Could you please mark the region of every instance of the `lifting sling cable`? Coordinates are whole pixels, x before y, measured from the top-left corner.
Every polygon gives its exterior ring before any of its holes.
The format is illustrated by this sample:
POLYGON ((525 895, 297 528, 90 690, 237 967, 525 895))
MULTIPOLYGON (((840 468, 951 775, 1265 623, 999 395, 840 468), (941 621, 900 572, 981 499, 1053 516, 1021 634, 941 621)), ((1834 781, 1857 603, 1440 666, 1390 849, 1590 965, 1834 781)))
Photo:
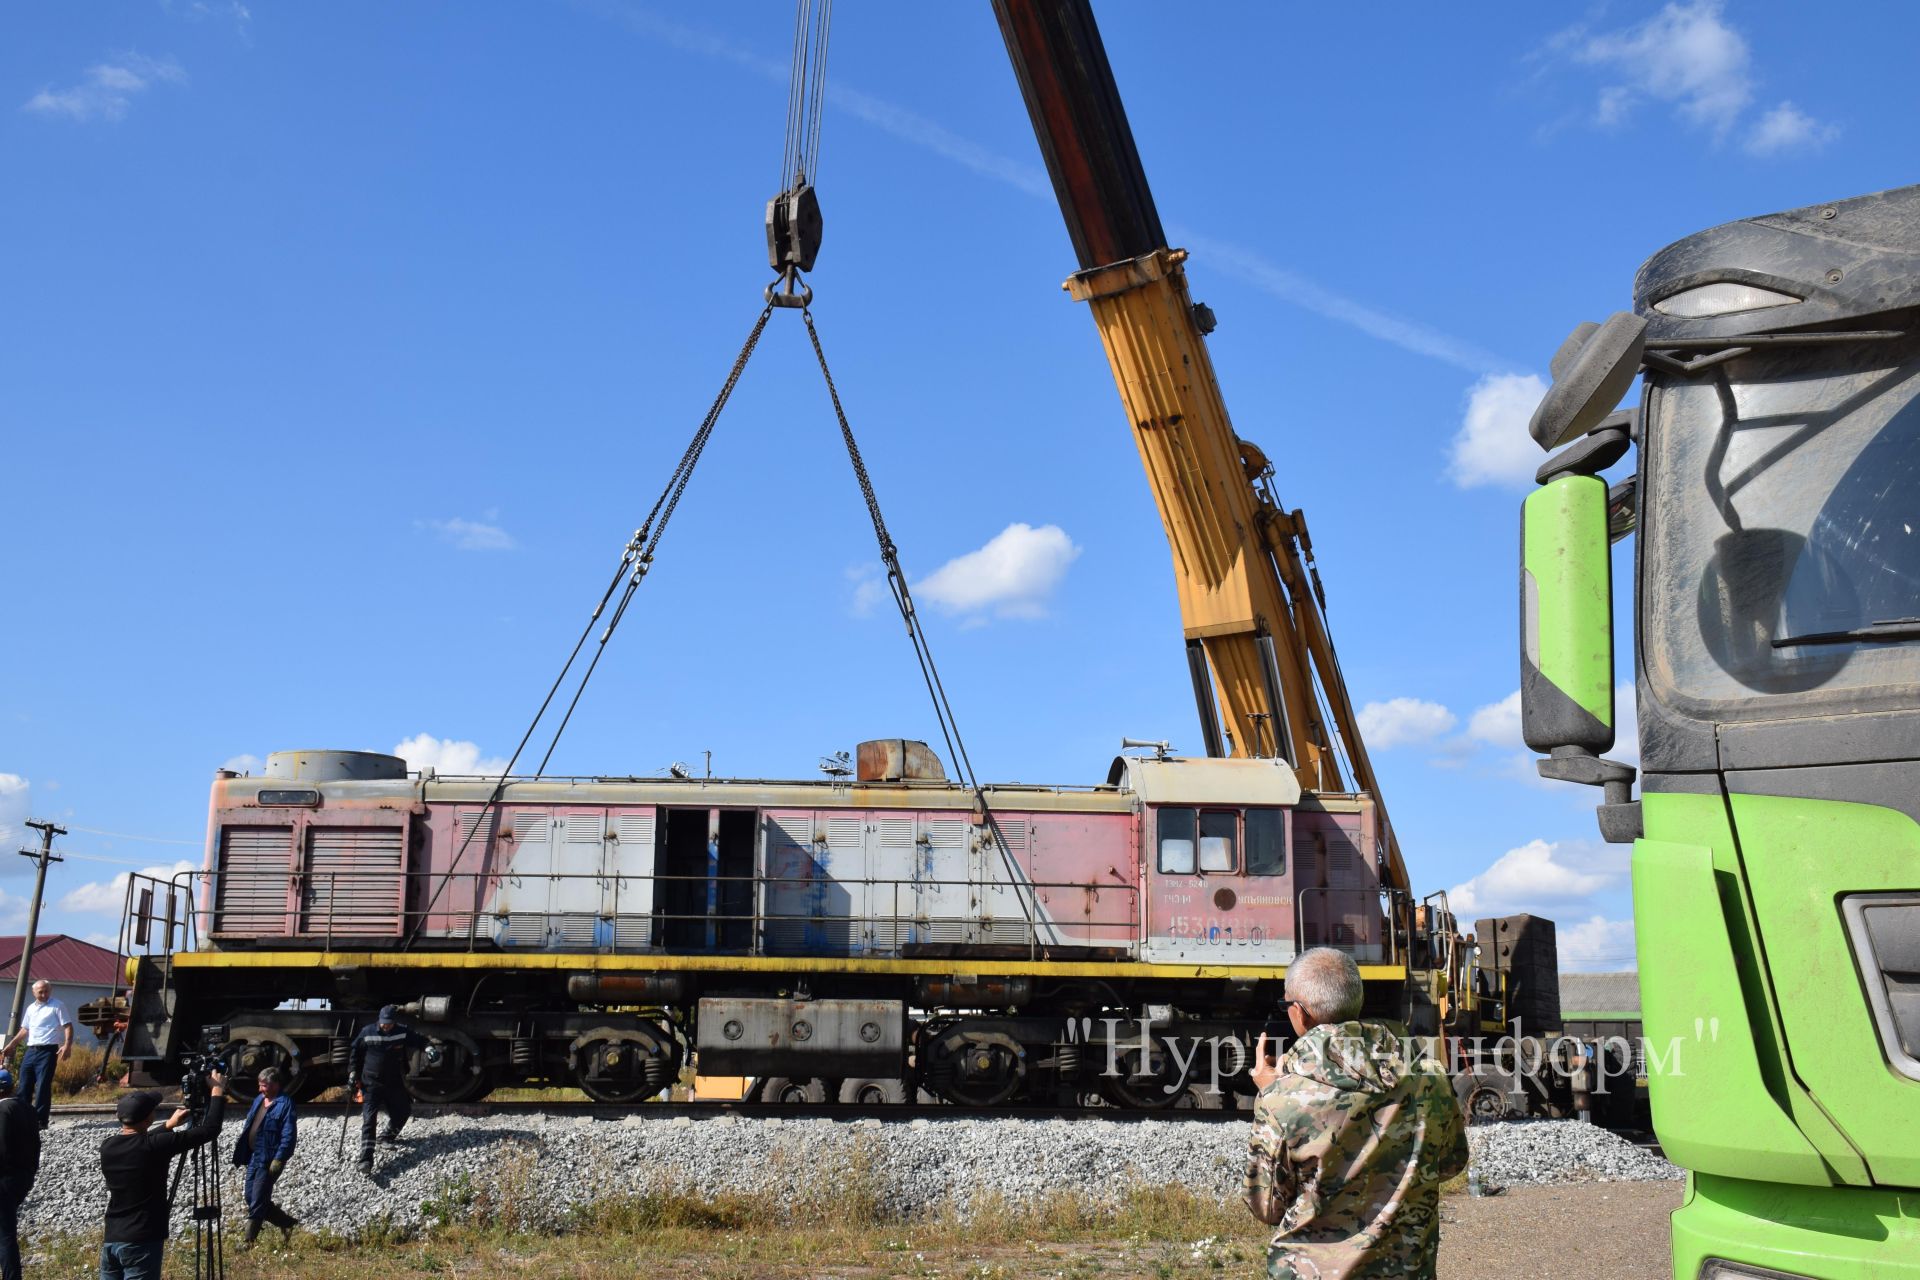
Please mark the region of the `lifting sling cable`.
MULTIPOLYGON (((624 548, 614 574, 509 760, 496 778, 489 797, 467 831, 408 935, 407 944, 417 938, 429 914, 450 882, 466 851, 497 809, 515 765, 527 747, 616 592, 621 594, 542 758, 536 777, 541 777, 614 632, 655 559, 656 550, 718 420, 759 341, 772 312, 772 304, 763 307, 715 399, 642 524, 624 548)), ((477 906, 470 915, 470 930, 477 925, 477 906)), ((483 870, 475 873, 476 897, 483 870)))
MULTIPOLYGON (((850 426, 820 340, 810 308, 802 308, 802 316, 834 409, 835 417, 875 533, 891 593, 904 622, 949 753, 974 798, 984 823, 999 854, 1028 927, 1030 955, 1041 946, 1039 918, 1030 877, 1024 877, 976 776, 910 593, 908 582, 899 562, 897 548, 884 522, 877 495, 850 426)), ((1049 942, 1057 941, 1057 932, 1048 925, 1049 942)))
MULTIPOLYGON (((974 771, 912 599, 904 573, 825 356, 810 308, 811 290, 797 292, 802 264, 797 250, 789 254, 783 273, 788 292, 767 288, 767 300, 717 396, 642 525, 626 545, 617 569, 561 670, 448 865, 407 939, 412 944, 474 839, 496 811, 515 767, 624 578, 627 583, 552 735, 534 777, 541 777, 634 595, 652 565, 661 537, 691 478, 694 469, 776 306, 800 308, 878 543, 891 592, 905 624, 949 755, 961 772, 997 850, 1026 923, 1030 955, 1042 945, 1032 878, 1023 875, 974 771)), ((797 0, 795 52, 782 176, 793 175, 796 186, 776 198, 769 209, 770 255, 783 267, 771 242, 774 208, 798 191, 813 199, 806 180, 817 164, 831 0, 819 0, 817 24, 808 29, 812 0, 797 0)), ((805 251, 804 268, 810 268, 819 233, 816 205, 810 245, 805 251)), ((477 901, 469 920, 470 938, 478 919, 477 901)), ((1049 926, 1049 942, 1057 941, 1057 933, 1049 926)))
POLYGON ((816 181, 832 0, 818 0, 818 11, 813 10, 813 0, 797 0, 787 119, 779 179, 783 192, 816 181))
POLYGON ((801 281, 801 273, 811 271, 823 231, 815 192, 832 0, 796 0, 795 33, 781 176, 782 189, 769 204, 767 214, 769 265, 779 274, 764 293, 769 305, 800 309, 876 536, 892 595, 904 621, 950 758, 973 794, 978 811, 1001 858, 1027 926, 1030 955, 1041 945, 1034 890, 1028 877, 1023 877, 972 767, 899 563, 897 549, 885 526, 876 495, 837 391, 809 307, 813 291, 801 281))

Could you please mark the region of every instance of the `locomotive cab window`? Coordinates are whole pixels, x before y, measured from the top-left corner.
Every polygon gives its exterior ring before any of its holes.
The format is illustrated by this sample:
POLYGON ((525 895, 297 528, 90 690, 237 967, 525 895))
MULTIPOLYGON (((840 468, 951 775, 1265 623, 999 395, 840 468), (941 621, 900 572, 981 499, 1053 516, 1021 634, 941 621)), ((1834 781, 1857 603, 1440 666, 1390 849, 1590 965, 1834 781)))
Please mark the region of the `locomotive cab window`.
POLYGON ((1158 839, 1158 871, 1163 874, 1191 875, 1196 871, 1195 845, 1197 812, 1192 809, 1160 809, 1157 817, 1158 839))
POLYGON ((1233 872, 1237 866, 1238 813, 1226 810, 1198 810, 1187 808, 1165 808, 1157 812, 1158 855, 1157 867, 1161 874, 1184 875, 1233 872))
POLYGON ((1275 876, 1285 874, 1285 812, 1280 809, 1248 809, 1245 815, 1246 874, 1250 876, 1275 876))
POLYGON ((1239 815, 1231 811, 1207 810, 1199 814, 1199 856, 1198 865, 1201 872, 1234 872, 1237 864, 1235 848, 1239 815))

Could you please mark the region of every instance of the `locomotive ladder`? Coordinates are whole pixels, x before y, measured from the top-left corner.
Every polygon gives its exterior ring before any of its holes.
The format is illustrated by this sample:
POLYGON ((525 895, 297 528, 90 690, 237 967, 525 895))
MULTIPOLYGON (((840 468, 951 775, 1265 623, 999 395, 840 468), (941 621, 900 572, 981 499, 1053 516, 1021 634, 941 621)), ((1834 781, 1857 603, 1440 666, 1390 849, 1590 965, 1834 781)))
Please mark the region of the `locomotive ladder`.
MULTIPOLYGON (((518 762, 554 704, 602 617, 607 620, 558 720, 533 776, 542 776, 613 635, 655 559, 656 552, 715 427, 776 308, 800 310, 875 536, 889 589, 904 624, 948 752, 973 796, 978 818, 997 849, 1026 923, 1030 958, 1045 955, 1035 891, 1014 857, 972 764, 874 488, 827 361, 810 305, 814 293, 803 277, 817 252, 822 226, 809 178, 816 172, 832 1, 797 0, 794 55, 782 165, 783 191, 768 204, 769 262, 779 274, 764 290, 764 304, 714 400, 642 524, 624 546, 614 573, 526 730, 402 945, 411 948, 476 835, 487 828, 518 762)), ((483 866, 473 878, 477 919, 479 894, 491 867, 483 866)))

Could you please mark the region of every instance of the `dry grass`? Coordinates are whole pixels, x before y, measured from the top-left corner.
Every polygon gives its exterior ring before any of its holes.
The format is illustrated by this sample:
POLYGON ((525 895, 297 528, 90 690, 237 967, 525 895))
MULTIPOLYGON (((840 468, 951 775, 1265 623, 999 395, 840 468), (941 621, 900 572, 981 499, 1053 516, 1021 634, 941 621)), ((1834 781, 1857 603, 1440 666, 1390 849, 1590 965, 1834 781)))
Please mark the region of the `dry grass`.
MULTIPOLYGON (((291 1248, 228 1254, 231 1280, 412 1280, 431 1276, 475 1280, 700 1276, 726 1280, 874 1280, 879 1277, 952 1280, 1078 1280, 1143 1277, 1168 1280, 1261 1274, 1267 1233, 1234 1201, 1201 1200, 1182 1188, 1139 1189, 1104 1207, 1064 1193, 1027 1208, 1002 1203, 982 1204, 973 1216, 849 1225, 832 1216, 797 1216, 773 1189, 759 1195, 711 1199, 671 1194, 620 1196, 582 1207, 561 1230, 516 1230, 482 1220, 490 1190, 467 1187, 462 1221, 410 1236, 374 1229, 353 1240, 297 1233, 291 1248)), ((1607 1274, 1635 1280, 1670 1277, 1665 1220, 1681 1195, 1677 1183, 1517 1189, 1497 1198, 1447 1200, 1440 1280, 1475 1280, 1495 1274, 1532 1274, 1541 1256, 1571 1256, 1600 1247, 1607 1274)), ((96 1275, 97 1239, 49 1242, 29 1249, 29 1275, 96 1275)), ((176 1241, 168 1275, 191 1274, 191 1249, 176 1241)))
MULTIPOLYGON (((94 1078, 100 1070, 104 1056, 102 1048, 76 1045, 65 1059, 58 1062, 54 1072, 53 1091, 55 1102, 109 1100, 119 1094, 119 1082, 126 1074, 127 1066, 117 1059, 108 1065, 106 1084, 94 1084, 94 1078)), ((23 1052, 18 1050, 5 1061, 19 1082, 23 1052)))
MULTIPOLYGON (((263 1249, 230 1260, 233 1277, 299 1277, 322 1280, 378 1275, 387 1280, 430 1275, 492 1280, 514 1277, 714 1276, 727 1280, 766 1277, 996 1277, 1187 1276, 1252 1271, 1261 1255, 1264 1232, 1239 1205, 1201 1197, 1181 1187, 1134 1188, 1106 1201, 1063 1190, 1028 1205, 992 1197, 910 1218, 890 1207, 880 1149, 871 1137, 861 1134, 848 1144, 784 1159, 808 1162, 804 1170, 775 1157, 754 1193, 706 1197, 667 1189, 609 1194, 559 1215, 542 1197, 533 1148, 508 1154, 482 1178, 450 1177, 422 1204, 425 1226, 404 1232, 378 1222, 351 1239, 299 1232, 289 1250, 263 1249)), ((88 1239, 44 1243, 41 1274, 73 1274, 87 1269, 98 1245, 88 1239)), ((190 1273, 191 1261, 176 1245, 175 1273, 190 1273)))
MULTIPOLYGON (((782 1195, 780 1171, 769 1169, 768 1190, 754 1195, 707 1198, 671 1193, 612 1196, 576 1209, 559 1228, 541 1221, 530 1161, 510 1159, 487 1186, 450 1185, 427 1204, 433 1227, 408 1236, 378 1226, 355 1239, 297 1233, 292 1246, 229 1256, 229 1273, 236 1280, 257 1277, 347 1280, 374 1274, 390 1280, 430 1275, 475 1280, 538 1277, 708 1276, 726 1280, 901 1276, 1025 1280, 1145 1275, 1167 1278, 1251 1273, 1259 1268, 1265 1232, 1236 1204, 1202 1200, 1182 1188, 1138 1189, 1106 1204, 1063 1192, 1028 1207, 995 1200, 976 1204, 969 1216, 952 1209, 927 1219, 903 1220, 882 1208, 871 1175, 861 1184, 856 1153, 848 1162, 855 1181, 843 1184, 830 1209, 782 1195)), ((39 1273, 89 1273, 99 1246, 93 1240, 66 1239, 42 1245, 39 1273)), ((169 1274, 191 1274, 191 1253, 176 1240, 169 1274)))

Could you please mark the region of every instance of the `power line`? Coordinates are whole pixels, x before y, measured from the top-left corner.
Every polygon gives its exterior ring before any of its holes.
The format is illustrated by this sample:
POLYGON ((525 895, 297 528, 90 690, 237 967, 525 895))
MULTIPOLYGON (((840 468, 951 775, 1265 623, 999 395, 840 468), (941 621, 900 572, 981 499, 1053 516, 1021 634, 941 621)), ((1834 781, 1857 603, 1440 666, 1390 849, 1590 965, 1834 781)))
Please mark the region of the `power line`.
POLYGON ((201 839, 181 839, 131 834, 91 828, 76 825, 70 830, 84 833, 156 844, 178 845, 192 847, 202 847, 205 841, 201 839))

